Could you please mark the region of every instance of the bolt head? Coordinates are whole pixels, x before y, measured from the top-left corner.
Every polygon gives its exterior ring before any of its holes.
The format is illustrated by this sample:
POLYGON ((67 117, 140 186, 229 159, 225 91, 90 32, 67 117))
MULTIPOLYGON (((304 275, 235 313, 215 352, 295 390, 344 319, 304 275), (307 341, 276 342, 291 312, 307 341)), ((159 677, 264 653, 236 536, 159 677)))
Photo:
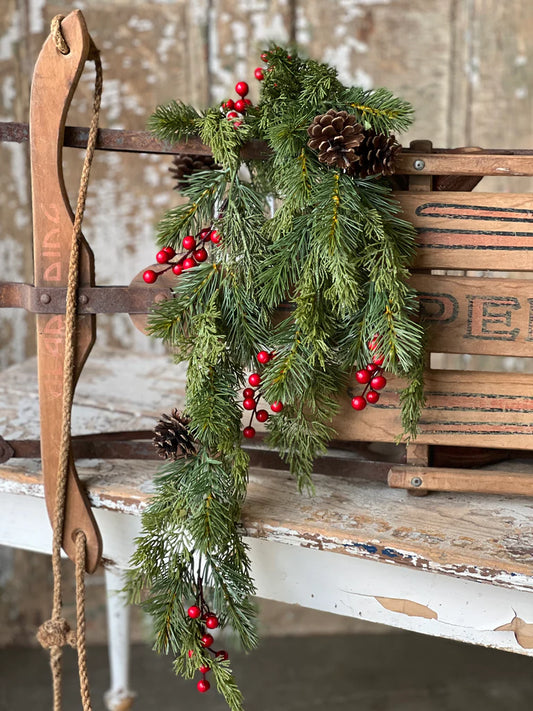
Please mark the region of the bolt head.
POLYGON ((413 162, 413 165, 414 169, 418 171, 422 171, 425 167, 425 161, 420 159, 418 159, 413 162))
POLYGON ((411 485, 414 487, 420 487, 422 484, 422 479, 419 477, 413 477, 411 480, 411 485))

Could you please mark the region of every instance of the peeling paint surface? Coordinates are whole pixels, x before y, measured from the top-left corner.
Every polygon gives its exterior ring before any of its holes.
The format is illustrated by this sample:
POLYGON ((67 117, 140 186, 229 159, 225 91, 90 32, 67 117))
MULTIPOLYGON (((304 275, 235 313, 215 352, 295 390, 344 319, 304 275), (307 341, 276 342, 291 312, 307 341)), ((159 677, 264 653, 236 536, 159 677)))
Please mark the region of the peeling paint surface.
POLYGON ((426 619, 438 619, 438 614, 426 605, 415 602, 411 600, 394 598, 390 598, 376 597, 377 602, 385 608, 391 611, 406 615, 412 617, 420 617, 426 619))
POLYGON ((522 618, 515 616, 510 623, 497 627, 494 631, 512 631, 518 644, 525 649, 533 649, 533 624, 525 622, 522 618))

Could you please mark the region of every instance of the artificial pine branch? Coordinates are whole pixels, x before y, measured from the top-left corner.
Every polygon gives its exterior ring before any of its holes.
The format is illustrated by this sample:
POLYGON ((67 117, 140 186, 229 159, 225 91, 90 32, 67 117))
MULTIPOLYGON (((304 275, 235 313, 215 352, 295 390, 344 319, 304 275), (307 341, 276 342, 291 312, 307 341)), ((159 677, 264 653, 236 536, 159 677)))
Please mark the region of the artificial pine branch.
POLYGON ((407 283, 415 246, 415 229, 401 218, 389 184, 376 177, 360 178, 367 171, 390 172, 396 148, 389 134, 407 129, 412 117, 412 107, 386 89, 369 90, 343 86, 334 67, 300 57, 297 52, 271 45, 263 56, 266 62, 258 107, 249 106, 242 97, 201 113, 178 101, 157 108, 149 123, 158 138, 175 143, 196 135, 210 148, 218 168, 189 175, 181 190, 187 201, 167 212, 160 222, 158 234, 163 270, 178 269, 173 298, 157 306, 150 318, 150 332, 167 343, 177 361, 188 360, 185 415, 197 453, 166 463, 156 481, 156 492, 142 518, 143 528, 127 579, 130 599, 141 602, 154 619, 157 650, 173 654, 175 672, 191 679, 203 668, 199 691, 209 689, 206 668, 232 711, 241 711, 244 703, 224 652, 215 653, 205 639, 209 617, 216 613, 216 625, 232 627, 245 650, 256 646, 254 587, 240 519, 248 481, 248 459, 241 436, 254 437, 253 421, 266 422, 268 443, 278 450, 302 490, 312 491, 313 462, 335 434, 331 424, 354 367, 389 371, 408 380, 400 396, 405 437, 414 437, 423 402, 424 333, 417 319, 417 296, 407 283), (241 147, 252 137, 266 142, 271 152, 266 161, 243 161, 241 147), (369 159, 356 153, 368 144, 375 148, 369 159), (250 424, 242 430, 242 407, 250 412, 250 424), (183 242, 193 244, 187 259, 179 254, 183 242), (270 404, 270 412, 261 408, 260 397, 270 404))

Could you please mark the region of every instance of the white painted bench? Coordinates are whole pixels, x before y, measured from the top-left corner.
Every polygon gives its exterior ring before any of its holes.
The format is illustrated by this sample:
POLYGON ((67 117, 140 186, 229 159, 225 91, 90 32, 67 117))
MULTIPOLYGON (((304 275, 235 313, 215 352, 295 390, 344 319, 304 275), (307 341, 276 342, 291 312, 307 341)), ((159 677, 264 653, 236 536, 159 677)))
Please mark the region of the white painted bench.
MULTIPOLYGON (((387 488, 383 483, 358 479, 356 462, 352 477, 315 475, 316 497, 297 496, 294 483, 285 471, 252 468, 249 491, 243 514, 259 596, 438 636, 533 656, 533 530, 533 500, 519 497, 440 493, 421 498, 409 497, 404 491, 387 488)), ((116 593, 140 529, 139 515, 150 496, 152 477, 159 465, 155 460, 78 460, 78 471, 86 485, 103 540, 108 600, 111 687, 107 699, 109 709, 123 708, 130 695, 128 675, 128 610, 116 593)), ((106 350, 96 346, 89 358, 77 388, 73 418, 73 435, 124 430, 150 429, 158 415, 183 401, 183 370, 168 367, 167 358, 106 350)), ((0 465, 0 544, 47 553, 51 551, 52 534, 45 507, 39 459, 12 459, 0 465)), ((31 360, 0 373, 0 434, 7 440, 39 438, 36 362, 31 360)))

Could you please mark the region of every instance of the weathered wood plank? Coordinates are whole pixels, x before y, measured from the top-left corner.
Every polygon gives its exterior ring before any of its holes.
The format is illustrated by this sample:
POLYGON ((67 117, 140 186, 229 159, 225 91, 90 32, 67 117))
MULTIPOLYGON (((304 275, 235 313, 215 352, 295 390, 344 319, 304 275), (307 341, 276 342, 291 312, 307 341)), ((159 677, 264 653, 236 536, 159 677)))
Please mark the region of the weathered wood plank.
MULTIPOLYGON (((431 370, 426 373, 426 405, 419 424, 420 431, 416 443, 502 448, 533 449, 533 376, 529 374, 474 372, 469 371, 431 370)), ((398 392, 406 383, 391 377, 386 387, 381 393, 378 404, 356 413, 350 406, 350 399, 348 395, 342 402, 341 410, 334 423, 339 439, 386 442, 392 440, 402 432, 398 392)), ((360 392, 361 386, 354 384, 349 390, 350 397, 360 392)))
POLYGON ((390 487, 406 489, 410 492, 444 491, 463 492, 474 492, 490 494, 504 494, 512 496, 533 496, 533 461, 528 471, 483 471, 468 469, 458 469, 421 466, 393 466, 388 475, 388 483, 390 487))
POLYGON ((385 86, 412 102, 416 112, 416 126, 400 139, 405 145, 413 138, 425 138, 433 141, 434 145, 447 145, 447 111, 449 100, 449 58, 451 50, 450 16, 451 0, 443 0, 429 3, 425 0, 355 0, 349 2, 313 0, 298 3, 297 41, 314 58, 331 63, 337 67, 341 80, 348 85, 361 85, 367 88, 385 86))
MULTIPOLYGON (((497 0, 470 0, 455 3, 450 28, 452 36, 453 52, 449 59, 451 65, 448 145, 476 145, 487 147, 529 148, 533 141, 533 106, 531 99, 533 60, 531 45, 533 29, 533 4, 528 0, 515 0, 504 2, 497 0)), ((493 177, 483 181, 484 188, 495 191, 533 191, 533 180, 525 178, 509 181, 504 178, 493 177)))
POLYGON ((497 270, 502 271, 533 271, 533 194, 511 194, 435 192, 414 194, 398 192, 396 196, 401 204, 404 217, 416 226, 418 233, 418 248, 414 268, 497 270))
POLYGON ((422 316, 429 322, 430 350, 434 352, 480 354, 484 355, 533 356, 533 281, 495 278, 479 278, 416 274, 411 279, 412 285, 418 290, 422 316))
POLYGON ((462 175, 483 176, 533 176, 533 162, 530 155, 507 155, 503 154, 495 155, 481 153, 473 155, 454 155, 442 153, 436 153, 429 155, 412 152, 401 152, 396 159, 397 173, 416 175, 445 175, 449 173, 462 175), (424 166, 421 170, 419 161, 424 161, 424 166))
MULTIPOLYGON (((314 497, 298 496, 294 482, 285 471, 251 469, 247 499, 243 511, 243 524, 250 538, 283 543, 412 568, 522 589, 533 589, 531 554, 533 539, 530 523, 533 512, 533 501, 502 496, 487 497, 482 495, 437 494, 426 500, 406 498, 403 491, 386 487, 382 484, 351 478, 314 475, 316 493, 314 497)), ((136 518, 146 505, 152 490, 152 478, 157 465, 116 459, 100 468, 97 461, 91 468, 83 462, 78 469, 86 484, 92 504, 98 510, 126 513, 136 518)), ((39 461, 25 460, 0 467, 0 493, 43 497, 39 461)))

